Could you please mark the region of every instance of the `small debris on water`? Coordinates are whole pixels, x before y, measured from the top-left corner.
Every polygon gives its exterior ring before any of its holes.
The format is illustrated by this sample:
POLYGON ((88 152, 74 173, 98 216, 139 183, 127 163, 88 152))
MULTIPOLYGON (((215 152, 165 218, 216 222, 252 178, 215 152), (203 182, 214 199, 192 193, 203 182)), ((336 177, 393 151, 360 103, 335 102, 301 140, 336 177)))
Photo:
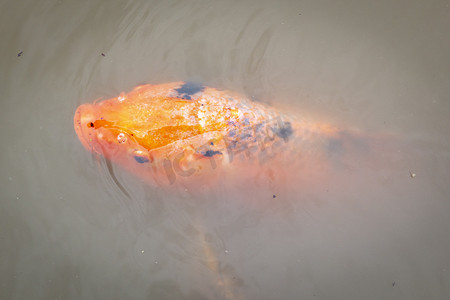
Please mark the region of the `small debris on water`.
POLYGON ((224 253, 227 254, 230 252, 228 250, 224 250, 224 253))
POLYGON ((143 250, 141 250, 142 255, 145 251, 143 250))
POLYGON ((105 57, 105 54, 103 53, 100 54, 104 57, 105 57))
POLYGON ((276 195, 274 193, 273 198, 276 198, 276 195))
POLYGON ((415 178, 416 177, 416 173, 415 173, 411 171, 409 171, 410 176, 411 178, 415 178))
POLYGON ((392 287, 394 287, 396 283, 395 284, 395 280, 392 284, 392 287))
POLYGON ((22 56, 23 52, 24 51, 20 51, 17 55, 18 57, 22 56))

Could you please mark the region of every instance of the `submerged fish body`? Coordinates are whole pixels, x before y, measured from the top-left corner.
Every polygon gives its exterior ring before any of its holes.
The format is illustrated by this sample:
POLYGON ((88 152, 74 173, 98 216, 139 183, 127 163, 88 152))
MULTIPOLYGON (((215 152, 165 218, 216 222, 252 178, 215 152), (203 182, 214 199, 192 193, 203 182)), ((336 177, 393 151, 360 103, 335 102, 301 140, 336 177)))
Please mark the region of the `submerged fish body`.
POLYGON ((242 95, 188 82, 175 82, 156 85, 140 85, 127 94, 92 104, 84 104, 78 107, 74 117, 75 130, 82 144, 90 151, 104 156, 141 177, 159 183, 172 184, 178 180, 194 182, 199 178, 208 179, 221 172, 252 172, 257 175, 264 165, 276 168, 276 164, 292 165, 310 155, 316 156, 327 151, 338 152, 342 150, 343 131, 328 125, 300 121, 269 106, 251 101, 242 95))

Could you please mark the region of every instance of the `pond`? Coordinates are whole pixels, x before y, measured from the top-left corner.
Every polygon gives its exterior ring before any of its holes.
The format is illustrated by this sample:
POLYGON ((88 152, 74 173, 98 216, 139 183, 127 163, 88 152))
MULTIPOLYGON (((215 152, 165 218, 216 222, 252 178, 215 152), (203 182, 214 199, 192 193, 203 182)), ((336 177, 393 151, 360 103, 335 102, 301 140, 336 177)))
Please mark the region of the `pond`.
POLYGON ((129 1, 7 0, 1 4, 0 124, 2 129, 0 184, 0 294, 3 299, 446 299, 450 297, 450 136, 450 70, 448 29, 450 25, 450 4, 445 1, 259 1, 129 1), (74 129, 74 113, 80 105, 115 97, 145 83, 157 84, 176 82, 195 82, 248 96, 251 101, 272 107, 300 119, 318 122, 355 132, 371 149, 363 154, 353 148, 331 159, 316 154, 324 149, 307 149, 300 139, 296 147, 302 159, 283 166, 269 162, 267 168, 252 164, 221 174, 212 172, 215 180, 186 184, 150 184, 101 156, 85 150, 74 129))

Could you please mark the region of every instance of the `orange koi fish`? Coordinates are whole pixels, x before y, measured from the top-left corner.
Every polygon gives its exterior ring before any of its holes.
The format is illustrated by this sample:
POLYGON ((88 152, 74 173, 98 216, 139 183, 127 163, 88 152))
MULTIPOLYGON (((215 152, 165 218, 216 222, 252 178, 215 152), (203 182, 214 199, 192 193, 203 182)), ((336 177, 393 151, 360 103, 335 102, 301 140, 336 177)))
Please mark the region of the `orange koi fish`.
POLYGON ((272 107, 251 101, 244 96, 231 92, 204 86, 190 82, 175 82, 156 85, 147 84, 138 86, 127 94, 121 94, 117 97, 91 104, 83 104, 77 108, 74 118, 75 131, 84 147, 94 153, 99 154, 129 170, 141 177, 158 184, 172 184, 179 180, 192 183, 201 179, 210 180, 217 174, 234 170, 238 173, 251 172, 257 176, 261 170, 261 166, 274 169, 282 165, 288 167, 315 156, 342 151, 346 132, 325 124, 316 124, 300 120, 282 113, 272 107))

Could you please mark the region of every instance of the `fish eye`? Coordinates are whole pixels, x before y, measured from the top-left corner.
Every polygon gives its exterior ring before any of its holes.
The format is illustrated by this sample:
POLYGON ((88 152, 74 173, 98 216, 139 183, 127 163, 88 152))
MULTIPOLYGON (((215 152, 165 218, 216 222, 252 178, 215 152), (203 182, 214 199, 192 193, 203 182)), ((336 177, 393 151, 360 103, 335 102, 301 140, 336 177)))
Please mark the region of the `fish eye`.
POLYGON ((91 122, 87 124, 88 127, 93 128, 94 127, 94 123, 92 122, 91 122))
POLYGON ((124 133, 119 133, 117 137, 117 139, 119 143, 120 144, 125 143, 127 140, 127 138, 124 133))

